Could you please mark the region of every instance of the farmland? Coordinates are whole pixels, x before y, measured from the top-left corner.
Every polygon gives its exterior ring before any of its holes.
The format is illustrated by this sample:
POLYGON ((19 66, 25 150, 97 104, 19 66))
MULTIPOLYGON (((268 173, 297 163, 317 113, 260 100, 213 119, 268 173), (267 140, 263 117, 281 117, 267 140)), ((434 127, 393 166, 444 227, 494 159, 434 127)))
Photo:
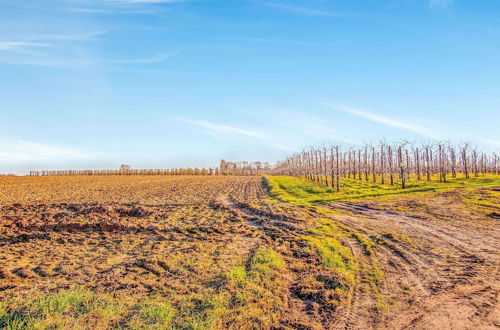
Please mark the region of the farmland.
POLYGON ((497 328, 500 324, 498 299, 500 231, 497 223, 499 216, 500 181, 497 175, 487 174, 465 180, 459 175, 445 183, 408 180, 404 190, 396 186, 374 184, 363 180, 343 178, 341 192, 296 176, 54 176, 0 177, 0 328, 178 328, 182 329, 259 328, 321 329, 326 328, 419 328, 497 328))

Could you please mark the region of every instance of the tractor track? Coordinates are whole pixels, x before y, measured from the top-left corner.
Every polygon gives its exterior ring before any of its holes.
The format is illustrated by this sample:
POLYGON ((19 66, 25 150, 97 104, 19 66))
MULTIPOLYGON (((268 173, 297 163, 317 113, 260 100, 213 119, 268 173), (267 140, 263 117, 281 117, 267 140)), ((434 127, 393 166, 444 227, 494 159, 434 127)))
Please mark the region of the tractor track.
POLYGON ((334 216, 335 220, 354 230, 362 233, 369 238, 384 238, 384 243, 377 246, 375 254, 386 273, 383 288, 394 303, 394 310, 389 312, 382 320, 372 322, 373 328, 401 329, 406 328, 425 328, 429 325, 457 328, 496 328, 498 320, 477 319, 476 314, 493 315, 498 309, 498 297, 499 259, 495 249, 495 238, 486 236, 480 241, 475 233, 471 233, 464 229, 459 233, 453 225, 454 230, 447 230, 451 227, 438 222, 430 223, 421 219, 369 208, 362 206, 344 203, 335 203, 328 206, 333 209, 348 211, 344 214, 334 216), (387 229, 409 237, 412 241, 398 239, 387 233, 387 229), (477 301, 488 301, 484 305, 478 304, 477 301), (456 320, 467 320, 457 324, 456 320), (471 294, 475 299, 467 299, 471 294))
POLYGON ((196 178, 182 180, 173 178, 171 183, 140 181, 140 189, 134 190, 124 185, 110 185, 106 179, 97 178, 93 186, 85 186, 85 194, 66 188, 68 196, 58 195, 59 190, 52 192, 46 201, 17 200, 25 197, 9 197, 0 206, 0 296, 11 297, 29 296, 33 290, 43 291, 64 288, 71 284, 85 285, 91 280, 95 289, 105 292, 123 291, 132 294, 176 293, 186 295, 211 287, 209 279, 218 278, 229 267, 247 258, 257 246, 265 246, 279 252, 287 266, 285 272, 288 288, 286 302, 279 324, 284 329, 494 329, 500 328, 499 301, 500 229, 494 226, 484 226, 478 221, 471 228, 450 216, 440 218, 435 214, 425 219, 354 203, 340 202, 326 204, 294 205, 273 198, 269 195, 265 181, 255 178, 215 178, 202 183, 196 178), (348 288, 348 297, 331 303, 336 273, 323 265, 319 254, 308 251, 303 237, 326 222, 335 224, 341 234, 338 242, 350 249, 357 266, 355 284, 348 288), (380 279, 373 280, 375 271, 380 271, 380 279))

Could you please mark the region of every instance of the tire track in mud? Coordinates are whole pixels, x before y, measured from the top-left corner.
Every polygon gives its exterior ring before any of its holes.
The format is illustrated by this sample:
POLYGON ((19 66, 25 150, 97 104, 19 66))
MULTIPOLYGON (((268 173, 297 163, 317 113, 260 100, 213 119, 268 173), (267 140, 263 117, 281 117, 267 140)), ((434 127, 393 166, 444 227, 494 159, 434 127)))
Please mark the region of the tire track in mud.
MULTIPOLYGON (((330 208, 348 212, 344 214, 328 215, 327 217, 344 225, 347 230, 354 233, 360 233, 374 243, 375 247, 373 254, 386 275, 380 285, 381 292, 388 298, 389 310, 380 312, 374 307, 377 299, 363 278, 372 264, 364 254, 358 243, 350 238, 347 242, 356 258, 361 270, 358 275, 358 284, 355 289, 349 307, 335 311, 323 325, 333 329, 402 328, 426 328, 425 324, 440 324, 445 327, 453 322, 445 315, 456 309, 473 307, 479 313, 490 314, 498 303, 498 288, 488 277, 498 278, 498 258, 493 240, 489 240, 482 246, 476 246, 476 239, 468 237, 468 232, 455 233, 457 226, 448 232, 447 226, 441 226, 435 223, 425 223, 422 219, 370 209, 363 206, 341 203, 328 205, 330 208), (416 244, 402 239, 389 233, 392 229, 397 234, 408 235, 416 244), (473 294, 477 299, 472 302, 465 301, 468 294, 473 294), (477 301, 489 300, 484 306, 477 301)), ((259 208, 270 209, 266 203, 258 203, 257 209, 230 199, 225 201, 226 207, 243 212, 250 226, 266 232, 275 239, 277 229, 271 228, 273 222, 283 223, 285 216, 272 214, 259 208)), ((305 217, 313 219, 326 216, 307 209, 300 209, 305 217)), ((291 226, 286 234, 296 235, 301 231, 291 226)), ((286 211, 298 207, 287 205, 286 211)), ((489 321, 488 326, 494 325, 494 321, 489 321)), ((475 320, 476 324, 482 324, 480 320, 475 320)))
POLYGON ((100 211, 108 221, 112 216, 91 203, 76 203, 77 211, 90 212, 92 223, 80 224, 70 212, 60 211, 71 204, 28 205, 17 213, 13 205, 2 208, 5 232, 0 227, 0 247, 7 258, 0 262, 0 295, 12 291, 20 292, 29 286, 40 289, 50 282, 60 287, 91 278, 104 290, 124 289, 139 292, 143 285, 149 292, 164 292, 166 287, 176 292, 181 291, 187 294, 197 290, 202 282, 217 272, 205 274, 170 265, 165 261, 177 254, 180 259, 204 253, 208 241, 217 242, 214 249, 218 254, 210 269, 220 268, 243 256, 257 244, 268 245, 280 253, 287 264, 289 283, 288 309, 281 320, 282 328, 309 329, 319 328, 344 329, 461 328, 453 319, 460 320, 467 328, 498 328, 500 321, 492 315, 500 309, 498 302, 498 239, 486 235, 482 243, 479 234, 454 223, 442 224, 347 203, 338 203, 317 206, 343 211, 325 214, 312 207, 302 207, 278 201, 267 203, 268 194, 261 180, 239 181, 235 183, 205 187, 198 197, 192 198, 189 192, 181 194, 184 188, 176 187, 167 192, 162 189, 151 201, 136 204, 147 209, 166 211, 159 217, 129 218, 134 206, 126 201, 109 205, 127 209, 129 215, 115 218, 120 227, 101 228, 99 224, 100 211), (318 260, 305 253, 300 238, 322 217, 344 226, 348 233, 357 233, 374 243, 373 255, 367 256, 360 241, 349 235, 345 242, 350 247, 359 268, 351 299, 342 306, 334 306, 326 302, 326 288, 330 285, 328 276, 334 276, 318 266, 318 260), (377 297, 366 278, 376 265, 386 274, 379 285, 381 292, 396 304, 387 311, 376 310, 377 297), (305 283, 310 276, 323 286, 311 293, 305 283), (408 235, 415 244, 386 231, 408 235), (50 214, 62 216, 53 223, 50 214), (87 264, 97 268, 87 274, 87 264), (12 227, 20 216, 20 226, 12 227), (47 218, 37 217, 48 212, 47 218), (125 242, 115 245, 114 240, 125 242), (165 198, 164 193, 174 196, 165 198))
POLYGON ((382 304, 380 294, 373 292, 379 288, 374 288, 367 284, 366 278, 369 272, 379 267, 389 276, 385 276, 383 281, 379 283, 381 290, 387 293, 396 290, 403 292, 402 279, 405 288, 412 288, 411 294, 405 291, 406 300, 410 301, 429 296, 432 290, 426 286, 426 283, 435 279, 436 275, 427 261, 397 241, 384 236, 384 244, 379 244, 382 235, 360 225, 351 217, 343 215, 330 217, 333 221, 343 225, 342 230, 346 231, 348 235, 360 234, 375 244, 369 255, 360 247, 360 242, 351 238, 347 242, 352 251, 360 270, 358 274, 358 284, 355 288, 353 298, 348 309, 349 313, 336 323, 335 329, 362 329, 383 327, 382 323, 388 316, 376 306, 382 304))
MULTIPOLYGON (((348 227, 363 233, 372 240, 376 237, 383 237, 384 243, 378 246, 376 254, 385 266, 385 270, 393 277, 404 279, 412 285, 413 293, 404 297, 405 288, 398 283, 390 284, 390 280, 386 280, 386 291, 391 290, 399 292, 394 298, 400 304, 396 308, 396 312, 390 313, 381 323, 373 322, 374 328, 384 328, 399 329, 408 327, 421 328, 420 323, 425 322, 445 326, 453 320, 447 319, 446 314, 453 315, 453 311, 473 305, 466 301, 467 295, 473 293, 482 297, 477 300, 486 300, 489 295, 497 296, 499 292, 498 283, 498 257, 492 255, 493 246, 477 246, 461 239, 465 234, 455 235, 454 231, 449 235, 444 228, 439 228, 437 224, 428 224, 419 219, 372 209, 361 206, 343 203, 329 204, 329 207, 347 211, 351 214, 333 216, 336 220, 348 227), (384 229, 395 227, 416 239, 420 237, 430 239, 421 247, 403 243, 385 233, 384 229), (440 248, 438 252, 429 252, 424 249, 428 247, 440 248), (450 304, 445 309, 443 304, 450 304)), ((490 311, 495 307, 495 302, 489 308, 483 307, 477 308, 473 306, 475 311, 481 309, 490 311)), ((490 321, 489 326, 495 326, 490 321)), ((423 238, 419 244, 425 241, 423 238)))
POLYGON ((332 326, 332 328, 339 329, 367 329, 378 316, 374 308, 375 303, 374 298, 371 294, 372 287, 364 279, 370 266, 373 266, 364 253, 358 243, 353 238, 348 239, 348 244, 356 260, 359 270, 356 277, 357 284, 354 288, 351 300, 346 308, 346 312, 342 315, 338 316, 332 326))
MULTIPOLYGON (((331 329, 362 329, 373 328, 380 320, 380 314, 375 307, 377 298, 373 295, 373 289, 366 280, 367 274, 374 266, 370 259, 364 252, 357 241, 349 237, 346 242, 356 259, 356 263, 360 269, 357 273, 357 284, 354 288, 347 306, 339 306, 334 310, 330 310, 328 314, 323 316, 323 327, 331 329)), ((265 236, 271 238, 271 242, 275 242, 278 237, 285 237, 292 240, 305 234, 306 228, 293 227, 284 224, 284 222, 299 223, 305 223, 304 219, 300 220, 287 217, 281 214, 275 214, 271 212, 255 208, 226 196, 219 199, 218 205, 229 209, 238 214, 254 229, 263 232, 265 236), (287 231, 283 236, 283 227, 287 231)), ((407 277, 408 273, 413 274, 408 268, 407 258, 401 257, 402 253, 398 257, 394 256, 390 249, 385 249, 384 254, 399 260, 391 262, 401 265, 402 272, 399 276, 407 277)), ((290 289, 292 295, 298 296, 292 287, 299 285, 301 275, 296 274, 290 289)), ((345 223, 352 230, 359 231, 367 234, 366 230, 356 226, 351 222, 345 223)), ((309 218, 318 219, 318 214, 310 210, 305 210, 305 214, 309 218)), ((302 312, 307 316, 307 298, 299 305, 304 306, 302 312)), ((295 328, 304 328, 297 324, 286 324, 295 328)), ((294 210, 295 206, 286 205, 294 210)), ((417 276, 415 282, 420 283, 417 276)), ((298 258, 302 257, 298 252, 298 258)), ((293 260, 288 262, 293 263, 293 260)))
MULTIPOLYGON (((261 233, 260 238, 267 244, 274 246, 282 255, 288 265, 290 280, 288 303, 289 311, 284 313, 281 323, 285 328, 304 329, 315 329, 332 328, 336 318, 345 313, 345 309, 332 306, 325 301, 319 292, 317 297, 304 294, 302 288, 302 282, 306 276, 312 275, 302 269, 297 269, 293 264, 307 262, 314 272, 314 267, 310 260, 304 260, 305 254, 298 245, 300 236, 305 234, 304 229, 299 226, 303 221, 286 216, 255 208, 235 200, 229 196, 221 196, 213 206, 225 208, 234 212, 236 216, 244 220, 248 226, 261 233)), ((326 277, 324 285, 328 286, 328 281, 326 277)))
POLYGON ((359 205, 355 205, 347 203, 335 203, 329 205, 334 208, 341 209, 366 216, 378 220, 383 220, 408 226, 414 229, 425 233, 443 241, 459 250, 468 253, 472 251, 479 257, 487 259, 499 259, 497 248, 496 246, 491 246, 482 240, 481 248, 478 249, 476 244, 468 243, 471 238, 471 233, 465 236, 463 232, 457 232, 455 228, 450 228, 451 226, 442 229, 443 225, 438 225, 426 222, 419 218, 396 214, 359 205))

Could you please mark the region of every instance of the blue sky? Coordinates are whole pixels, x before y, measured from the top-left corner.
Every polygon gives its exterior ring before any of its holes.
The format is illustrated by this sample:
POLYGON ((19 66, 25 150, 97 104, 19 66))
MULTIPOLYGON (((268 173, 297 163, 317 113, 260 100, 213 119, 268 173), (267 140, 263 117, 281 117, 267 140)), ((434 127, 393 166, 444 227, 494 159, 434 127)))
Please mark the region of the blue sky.
POLYGON ((355 145, 384 138, 390 141, 471 140, 485 150, 496 151, 500 148, 499 120, 500 106, 500 1, 432 0, 329 1, 325 0, 242 0, 238 1, 186 0, 0 0, 0 172, 24 173, 31 169, 116 168, 122 163, 129 163, 135 168, 160 168, 184 166, 214 166, 220 159, 276 161, 307 146, 338 142, 355 145))

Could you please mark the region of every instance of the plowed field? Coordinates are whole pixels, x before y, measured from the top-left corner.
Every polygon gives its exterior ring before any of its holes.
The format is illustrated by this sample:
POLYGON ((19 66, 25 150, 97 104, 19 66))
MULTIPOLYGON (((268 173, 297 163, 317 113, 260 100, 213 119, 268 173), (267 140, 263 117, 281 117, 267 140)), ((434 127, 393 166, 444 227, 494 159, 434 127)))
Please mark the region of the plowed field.
POLYGON ((88 177, 0 177, 0 327, 25 328, 174 328, 197 329, 214 328, 379 329, 489 329, 500 327, 498 296, 500 232, 494 208, 468 210, 458 192, 439 193, 401 200, 338 201, 310 203, 288 201, 270 190, 276 183, 260 177, 185 177, 118 176, 88 177))

